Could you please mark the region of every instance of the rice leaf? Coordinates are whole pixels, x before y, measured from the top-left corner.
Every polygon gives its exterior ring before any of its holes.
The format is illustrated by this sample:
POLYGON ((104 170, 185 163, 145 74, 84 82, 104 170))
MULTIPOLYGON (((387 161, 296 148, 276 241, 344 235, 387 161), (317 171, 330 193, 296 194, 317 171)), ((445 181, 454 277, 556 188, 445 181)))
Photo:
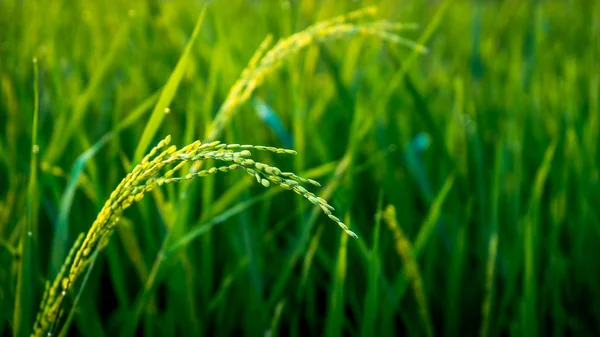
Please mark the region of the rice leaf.
POLYGON ((138 163, 142 158, 155 135, 163 120, 167 111, 170 111, 169 107, 176 93, 185 71, 192 57, 191 51, 199 35, 200 30, 206 11, 206 6, 204 6, 197 20, 192 34, 179 59, 175 68, 171 74, 165 85, 146 125, 135 151, 133 162, 138 163))
POLYGON ((18 265, 18 273, 15 304, 13 320, 13 336, 18 337, 30 335, 31 327, 34 295, 33 291, 34 263, 35 244, 39 234, 37 230, 39 205, 38 186, 38 155, 40 148, 38 141, 39 95, 39 78, 38 61, 36 57, 33 60, 34 76, 33 80, 34 102, 31 150, 31 157, 29 167, 30 171, 27 192, 27 214, 25 223, 25 227, 21 230, 19 244, 19 250, 21 259, 18 265))

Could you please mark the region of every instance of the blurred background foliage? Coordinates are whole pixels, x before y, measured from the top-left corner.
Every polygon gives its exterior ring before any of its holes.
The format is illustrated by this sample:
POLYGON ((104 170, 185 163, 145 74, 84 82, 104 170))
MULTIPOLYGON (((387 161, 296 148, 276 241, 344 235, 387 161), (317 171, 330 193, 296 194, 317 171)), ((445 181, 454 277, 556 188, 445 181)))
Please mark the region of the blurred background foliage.
MULTIPOLYGON (((241 172, 201 179, 185 189, 171 185, 128 210, 106 249, 99 255, 75 310, 69 334, 92 336, 138 335, 355 336, 473 336, 596 336, 600 334, 600 279, 599 84, 600 3, 596 1, 447 1, 231 1, 211 1, 182 79, 152 145, 169 134, 178 146, 204 138, 214 115, 262 40, 271 33, 276 41, 322 20, 370 5, 378 5, 377 18, 421 24, 419 29, 402 35, 427 46, 428 55, 373 38, 355 37, 314 45, 287 60, 282 68, 270 75, 228 123, 221 138, 223 142, 288 147, 299 151, 295 158, 258 153, 262 161, 317 179, 324 185, 314 193, 327 198, 360 239, 351 239, 303 198, 271 188, 266 190, 241 172), (193 233, 193 241, 164 258, 158 254, 166 234, 178 222, 176 239, 193 233)), ((190 38, 203 5, 201 1, 0 1, 0 336, 27 336, 47 280, 53 279, 78 234, 87 230, 112 190, 135 164, 131 162, 157 96, 169 78, 190 38), (37 135, 39 163, 31 166, 34 99, 34 57, 39 68, 39 115, 37 135), (31 254, 24 257, 20 237, 32 232, 31 254), (118 127, 130 116, 138 118, 125 128, 118 127), (19 272, 30 276, 17 288, 19 272), (117 130, 109 140, 101 137, 117 130), (73 178, 75 189, 66 188, 73 178)))

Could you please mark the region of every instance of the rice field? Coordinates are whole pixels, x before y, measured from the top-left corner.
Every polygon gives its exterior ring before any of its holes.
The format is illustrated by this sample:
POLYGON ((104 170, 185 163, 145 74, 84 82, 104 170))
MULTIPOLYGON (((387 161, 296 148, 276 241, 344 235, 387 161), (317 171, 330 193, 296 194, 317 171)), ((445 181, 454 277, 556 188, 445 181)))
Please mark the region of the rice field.
POLYGON ((359 0, 355 1, 278 0, 180 1, 0 0, 0 336, 563 336, 600 336, 600 1, 359 0))

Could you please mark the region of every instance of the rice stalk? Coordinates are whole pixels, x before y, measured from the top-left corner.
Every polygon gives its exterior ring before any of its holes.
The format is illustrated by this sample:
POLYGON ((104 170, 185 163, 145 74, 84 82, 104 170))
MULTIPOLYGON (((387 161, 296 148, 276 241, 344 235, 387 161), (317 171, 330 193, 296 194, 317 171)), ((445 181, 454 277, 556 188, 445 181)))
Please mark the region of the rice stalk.
POLYGON ((279 68, 287 58, 312 45, 354 36, 376 37, 389 42, 410 47, 419 52, 424 52, 428 50, 423 46, 400 36, 396 33, 403 31, 416 29, 417 25, 410 23, 398 23, 385 20, 363 23, 355 23, 356 20, 368 17, 373 17, 377 11, 376 7, 371 6, 353 12, 320 22, 277 42, 272 48, 266 51, 273 39, 270 35, 262 42, 238 80, 231 88, 224 102, 221 106, 209 130, 207 140, 211 141, 219 137, 224 127, 234 114, 239 106, 249 99, 254 90, 263 83, 265 78, 279 68))
POLYGON ((30 165, 29 163, 30 173, 27 188, 27 209, 26 218, 21 231, 19 245, 18 247, 21 260, 18 266, 18 270, 16 287, 15 308, 13 318, 15 330, 15 336, 23 336, 27 334, 31 320, 31 310, 33 306, 32 292, 33 288, 34 262, 34 255, 37 249, 38 224, 39 202, 38 170, 39 159, 38 159, 40 147, 38 143, 39 97, 39 76, 38 61, 36 57, 33 59, 34 77, 34 83, 33 87, 34 95, 34 103, 31 152, 30 165))
POLYGON ((383 218, 394 235, 394 240, 396 244, 396 249, 398 254, 404 263, 406 270, 406 274, 410 277, 415 295, 419 308, 419 313, 424 324, 426 335, 430 337, 434 335, 432 323, 427 306, 427 302, 423 287, 423 283, 418 264, 414 254, 412 245, 397 222, 395 207, 392 205, 388 205, 383 214, 383 218))
POLYGON ((308 191, 302 184, 321 186, 317 181, 301 177, 291 172, 282 172, 279 168, 253 160, 251 150, 266 151, 278 154, 297 154, 294 150, 263 146, 232 144, 222 144, 218 141, 202 144, 199 140, 180 149, 173 145, 168 146, 172 137, 168 136, 160 141, 122 181, 111 194, 84 239, 80 238, 76 242, 52 285, 47 286, 35 324, 32 336, 43 336, 52 331, 62 312, 61 307, 62 300, 70 290, 91 261, 92 252, 107 243, 124 210, 143 198, 145 194, 165 184, 187 181, 200 177, 237 170, 245 171, 265 187, 276 185, 295 192, 321 208, 323 212, 349 235, 356 238, 356 234, 352 231, 331 212, 335 209, 327 201, 308 191), (187 163, 210 160, 225 162, 225 165, 188 173, 181 176, 174 176, 177 171, 187 163))

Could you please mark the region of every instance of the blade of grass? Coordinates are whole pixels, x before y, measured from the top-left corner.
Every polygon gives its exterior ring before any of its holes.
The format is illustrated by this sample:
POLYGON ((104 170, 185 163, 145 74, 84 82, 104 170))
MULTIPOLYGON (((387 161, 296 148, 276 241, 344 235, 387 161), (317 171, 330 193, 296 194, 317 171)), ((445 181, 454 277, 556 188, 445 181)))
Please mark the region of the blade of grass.
POLYGON ((233 272, 226 276, 222 282, 221 285, 213 298, 210 302, 208 306, 209 312, 214 310, 217 306, 222 304, 229 289, 237 276, 239 276, 243 270, 247 268, 249 263, 249 259, 245 256, 237 265, 233 272))
POLYGON ((537 300, 538 286, 536 277, 537 273, 536 253, 538 245, 538 228, 537 223, 539 220, 539 209, 544 188, 552 163, 557 145, 557 141, 553 141, 547 148, 544 154, 543 160, 536 173, 532 193, 529 202, 528 212, 523 222, 524 230, 523 240, 524 250, 523 297, 521 303, 521 322, 522 332, 529 336, 537 336, 538 332, 538 313, 537 300))
POLYGON ((298 297, 299 299, 303 296, 304 292, 304 288, 306 287, 308 280, 309 273, 311 268, 314 256, 319 245, 324 226, 321 224, 312 238, 307 250, 303 263, 301 277, 300 285, 298 293, 298 297))
MULTIPOLYGON (((415 243, 412 249, 415 259, 420 258, 423 253, 426 244, 430 241, 437 223, 441 214, 442 207, 454 183, 454 174, 451 174, 446 180, 440 191, 433 201, 426 219, 423 223, 415 241, 415 243)), ((409 284, 408 276, 405 271, 401 271, 396 278, 394 282, 394 287, 396 291, 394 302, 398 301, 403 298, 409 284)))
POLYGON ((224 222, 234 216, 237 215, 246 210, 251 206, 272 196, 267 193, 261 195, 240 203, 235 206, 229 208, 224 212, 216 216, 211 220, 195 226, 181 238, 169 246, 169 248, 164 252, 164 257, 167 258, 176 251, 184 247, 197 238, 210 231, 216 226, 224 222))
POLYGON ((480 337, 487 337, 490 328, 492 313, 492 304, 494 297, 494 284, 496 259, 498 246, 498 210, 500 187, 502 176, 502 169, 503 165, 502 158, 504 146, 502 141, 498 140, 496 144, 496 149, 492 188, 490 222, 490 234, 488 244, 488 256, 486 272, 485 295, 481 310, 482 314, 482 323, 480 333, 480 337))
MULTIPOLYGON (((344 235, 344 233, 340 233, 340 245, 338 251, 338 255, 336 263, 335 272, 332 282, 331 291, 331 295, 329 303, 328 312, 326 317, 325 336, 332 337, 341 336, 343 331, 344 306, 345 306, 344 286, 347 272, 347 249, 348 235, 344 235)), ((346 224, 350 225, 350 218, 346 217, 346 224)))
POLYGON ((276 306, 274 312, 269 331, 266 335, 266 337, 277 336, 278 336, 278 333, 277 333, 283 310, 285 306, 286 301, 282 299, 276 306))
POLYGON ((443 205, 449 193, 454 185, 456 175, 452 174, 447 178, 435 199, 433 200, 426 219, 422 225, 414 245, 414 250, 416 257, 420 256, 433 233, 440 217, 443 205))
POLYGON ((148 121, 136 148, 133 160, 133 163, 139 163, 146 152, 164 117, 166 112, 170 105, 177 91, 179 85, 182 79, 187 66, 191 59, 191 51, 199 34, 200 28, 204 18, 207 6, 203 6, 202 10, 197 20, 191 36, 181 56, 178 61, 176 66, 165 85, 148 121))
POLYGON ((33 60, 34 78, 33 84, 34 98, 34 104, 31 153, 30 166, 30 172, 27 193, 27 219, 24 227, 20 234, 20 241, 19 245, 21 260, 19 264, 15 303, 15 307, 13 319, 13 336, 17 337, 28 336, 31 330, 32 325, 33 303, 33 285, 32 283, 34 275, 33 266, 34 240, 37 235, 38 207, 37 175, 39 146, 37 143, 37 137, 39 110, 39 78, 38 61, 35 57, 33 60))
POLYGON ((424 285, 414 251, 410 242, 399 225, 396 219, 396 214, 394 206, 389 205, 383 213, 383 218, 386 222, 390 230, 393 234, 397 252, 404 264, 404 269, 410 278, 413 289, 419 308, 419 312, 422 322, 424 331, 427 336, 432 337, 434 332, 425 294, 424 285))
POLYGON ((383 191, 380 191, 378 200, 377 209, 375 217, 375 226, 373 232, 372 247, 369 253, 369 258, 367 282, 367 289, 365 294, 364 309, 362 316, 361 332, 361 336, 366 337, 379 335, 376 322, 379 315, 380 306, 378 305, 379 301, 379 279, 381 264, 379 248, 381 219, 383 200, 383 191))

